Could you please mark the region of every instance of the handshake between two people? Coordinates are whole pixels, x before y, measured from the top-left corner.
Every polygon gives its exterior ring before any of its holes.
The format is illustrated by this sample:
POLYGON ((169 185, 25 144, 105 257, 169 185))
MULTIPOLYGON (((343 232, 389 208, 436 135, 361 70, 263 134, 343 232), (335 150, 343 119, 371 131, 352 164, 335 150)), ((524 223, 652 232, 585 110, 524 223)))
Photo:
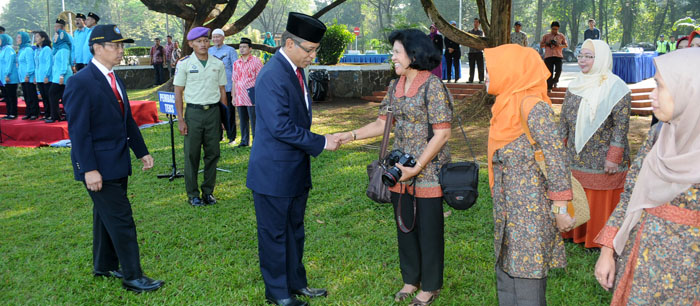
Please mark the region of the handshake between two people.
POLYGON ((353 132, 340 132, 342 133, 329 134, 323 135, 326 139, 326 145, 324 149, 327 150, 334 151, 338 149, 342 145, 351 142, 355 137, 353 132))

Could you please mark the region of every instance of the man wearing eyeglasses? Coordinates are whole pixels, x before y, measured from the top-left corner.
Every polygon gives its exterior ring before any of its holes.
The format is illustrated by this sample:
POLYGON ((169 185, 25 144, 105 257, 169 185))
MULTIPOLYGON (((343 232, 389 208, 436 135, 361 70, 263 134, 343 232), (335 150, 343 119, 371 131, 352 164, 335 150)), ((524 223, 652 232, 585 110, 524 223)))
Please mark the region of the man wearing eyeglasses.
POLYGON ((177 113, 179 131, 184 137, 185 171, 185 185, 189 204, 196 207, 215 204, 217 201, 213 194, 216 182, 216 168, 220 156, 221 122, 219 102, 226 107, 228 103, 225 88, 227 82, 224 63, 214 56, 210 56, 208 50, 210 45, 209 34, 209 29, 205 27, 195 27, 187 34, 188 44, 193 50, 192 54, 181 59, 177 64, 173 83, 175 90, 175 101, 177 113), (198 176, 200 157, 204 162, 204 179, 201 185, 201 195, 198 183, 198 176), (187 103, 186 112, 183 112, 183 103, 187 103), (201 157, 202 148, 205 153, 201 157))
POLYGON ((67 115, 69 135, 72 143, 71 156, 75 179, 83 182, 93 202, 93 273, 95 277, 108 277, 121 278, 123 287, 134 292, 155 291, 163 285, 163 281, 150 279, 144 275, 141 268, 138 242, 131 206, 127 192, 128 177, 132 168, 129 147, 143 164, 142 170, 147 170, 153 167, 154 161, 149 152, 138 127, 132 115, 126 89, 122 81, 114 74, 113 67, 119 64, 123 57, 125 43, 133 43, 133 39, 124 39, 116 25, 98 25, 92 31, 88 40, 90 52, 94 56, 85 68, 81 70, 67 81, 63 98, 67 115))
POLYGON ((309 191, 311 187, 310 156, 317 156, 325 150, 335 150, 339 145, 338 139, 331 135, 321 135, 310 132, 312 120, 311 96, 305 82, 303 69, 313 61, 319 49, 321 40, 327 27, 318 20, 310 16, 294 12, 289 14, 286 30, 282 35, 282 46, 261 70, 255 82, 256 139, 252 146, 248 167, 247 186, 252 190, 256 214, 260 265, 265 287, 265 297, 268 302, 277 305, 308 305, 294 296, 316 297, 325 296, 327 290, 309 288, 303 263, 304 233, 304 215, 309 191))

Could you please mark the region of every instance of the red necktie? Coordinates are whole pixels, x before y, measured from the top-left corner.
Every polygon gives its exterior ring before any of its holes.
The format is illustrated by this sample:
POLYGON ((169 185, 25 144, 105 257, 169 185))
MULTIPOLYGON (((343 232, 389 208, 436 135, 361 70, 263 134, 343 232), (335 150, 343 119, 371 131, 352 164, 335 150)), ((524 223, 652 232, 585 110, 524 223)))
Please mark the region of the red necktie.
POLYGON ((298 79, 303 93, 306 100, 306 93, 304 83, 301 72, 301 69, 299 68, 297 68, 296 73, 298 79))
POLYGON ((117 90, 115 77, 113 72, 109 72, 108 75, 110 78, 110 83, 112 90, 116 97, 123 115, 124 112, 124 106, 123 101, 120 94, 118 90, 117 90))

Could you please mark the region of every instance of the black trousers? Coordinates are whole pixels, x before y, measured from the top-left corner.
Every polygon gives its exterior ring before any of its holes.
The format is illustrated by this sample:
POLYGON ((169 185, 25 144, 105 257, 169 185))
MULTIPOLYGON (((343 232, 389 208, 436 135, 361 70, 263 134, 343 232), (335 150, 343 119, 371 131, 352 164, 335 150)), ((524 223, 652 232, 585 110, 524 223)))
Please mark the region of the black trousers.
POLYGON ((547 79, 547 83, 548 89, 552 89, 558 82, 562 72, 563 59, 559 57, 549 57, 544 60, 545 64, 552 75, 547 79))
POLYGON ((274 299, 290 298, 290 291, 307 287, 308 285, 303 259, 305 236, 304 217, 308 194, 308 190, 298 197, 274 197, 253 192, 254 202, 257 224, 259 260, 262 275, 265 285, 265 295, 274 299))
POLYGON ((99 192, 88 191, 93 203, 93 269, 99 271, 106 271, 117 270, 120 266, 125 280, 139 279, 142 275, 136 229, 132 214, 131 205, 127 196, 127 190, 128 178, 119 179, 103 181, 102 188, 99 192))
POLYGON ((483 81, 484 79, 484 61, 483 54, 484 53, 481 52, 477 53, 470 53, 468 54, 470 74, 469 78, 469 82, 473 82, 474 76, 474 70, 477 65, 478 65, 478 69, 479 81, 483 81))
POLYGON ((40 116, 39 103, 35 84, 27 82, 20 83, 21 84, 25 102, 26 103, 26 107, 25 116, 40 116))
POLYGON ((220 104, 221 121, 224 125, 225 130, 227 138, 228 138, 229 142, 233 142, 235 140, 237 132, 236 127, 236 108, 233 101, 231 92, 226 92, 228 106, 226 107, 220 104))
POLYGON ((76 72, 79 71, 85 67, 86 67, 86 64, 78 63, 76 63, 75 66, 76 72))
POLYGON ((8 116, 17 116, 17 90, 18 84, 5 84, 3 90, 7 113, 8 116))
POLYGON ((42 98, 42 102, 44 109, 44 116, 46 117, 50 116, 51 112, 50 101, 50 96, 49 92, 50 92, 51 83, 48 83, 38 82, 37 85, 38 88, 42 98))
POLYGON ((57 83, 52 83, 49 92, 49 96, 51 113, 51 118, 54 120, 59 120, 61 117, 61 112, 59 106, 59 101, 62 100, 63 93, 65 89, 65 85, 61 85, 57 83))
MULTIPOLYGON (((442 198, 417 198, 417 207, 415 225, 414 229, 408 233, 401 232, 397 222, 397 235, 400 265, 403 282, 406 284, 421 285, 421 289, 425 291, 433 291, 441 289, 443 284, 444 258, 444 222, 442 198)), ((406 226, 410 228, 414 218, 413 207, 413 197, 407 194, 400 195, 392 191, 391 198, 396 218, 399 213, 398 208, 399 199, 401 203, 401 215, 406 226)))
POLYGON ((163 67, 162 63, 160 64, 153 64, 154 72, 155 70, 154 77, 154 85, 159 85, 163 83, 163 67))
POLYGON ((255 136, 255 119, 256 121, 255 112, 255 106, 238 106, 237 109, 238 109, 240 125, 241 136, 241 140, 240 144, 247 145, 252 144, 252 141, 250 141, 250 137, 251 131, 253 139, 255 136))
POLYGON ((455 73, 455 77, 454 80, 456 81, 461 78, 461 68, 459 60, 460 60, 461 54, 456 51, 452 53, 453 54, 447 53, 445 54, 447 74, 447 78, 448 82, 451 79, 452 75, 452 69, 450 68, 454 68, 455 73))

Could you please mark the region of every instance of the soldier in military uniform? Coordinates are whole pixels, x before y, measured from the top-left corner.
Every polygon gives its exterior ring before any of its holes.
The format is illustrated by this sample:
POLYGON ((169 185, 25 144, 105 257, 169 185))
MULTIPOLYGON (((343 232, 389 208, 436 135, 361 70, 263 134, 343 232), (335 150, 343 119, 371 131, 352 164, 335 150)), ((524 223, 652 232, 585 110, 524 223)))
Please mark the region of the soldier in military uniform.
POLYGON ((224 64, 221 60, 209 55, 208 50, 210 44, 209 37, 209 29, 204 27, 195 27, 187 35, 188 42, 194 53, 183 58, 178 62, 173 83, 175 87, 176 103, 179 131, 184 136, 185 166, 185 182, 189 204, 199 206, 215 204, 216 200, 213 194, 216 178, 216 169, 220 154, 219 146, 221 122, 218 102, 227 105, 227 100, 225 88, 227 81, 224 64), (202 147, 204 151, 204 179, 201 186, 202 198, 198 184, 198 172, 202 147), (183 100, 187 104, 185 113, 183 113, 183 100))

